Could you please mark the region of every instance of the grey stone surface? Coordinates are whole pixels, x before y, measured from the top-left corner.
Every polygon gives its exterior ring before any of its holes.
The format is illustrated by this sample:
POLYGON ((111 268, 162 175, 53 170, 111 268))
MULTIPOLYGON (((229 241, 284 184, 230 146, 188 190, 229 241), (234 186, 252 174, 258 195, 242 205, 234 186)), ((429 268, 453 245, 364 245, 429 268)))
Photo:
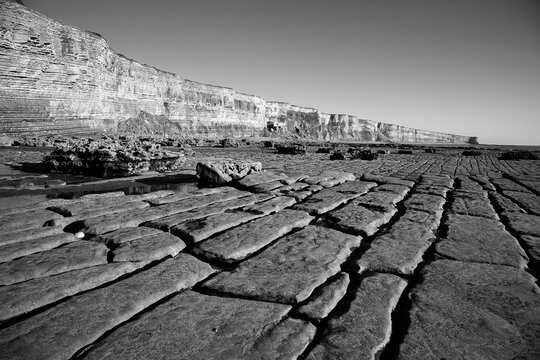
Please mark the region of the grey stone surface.
POLYGON ((308 300, 308 302, 298 308, 297 312, 302 315, 307 317, 312 320, 319 321, 327 316, 335 307, 345 294, 350 281, 348 274, 343 272, 336 275, 338 276, 316 290, 308 300))
POLYGON ((214 193, 204 196, 198 196, 194 198, 188 198, 158 206, 144 209, 140 209, 124 213, 113 214, 100 216, 82 221, 79 227, 85 234, 96 235, 128 227, 136 227, 145 222, 154 220, 175 214, 203 207, 211 204, 239 198, 245 196, 251 195, 251 193, 237 190, 231 190, 226 192, 214 193))
POLYGON ((188 243, 195 243, 205 239, 217 233, 228 229, 249 221, 262 216, 262 214, 257 214, 240 211, 211 215, 207 217, 199 219, 189 220, 171 227, 170 232, 188 243))
POLYGON ((58 358, 69 359, 81 348, 92 343, 108 331, 132 317, 154 303, 175 292, 190 287, 214 272, 209 266, 189 255, 180 254, 176 257, 165 261, 151 268, 108 286, 81 294, 30 318, 26 319, 0 331, 0 351, 6 358, 15 359, 42 358, 58 358))
POLYGON ((306 228, 284 237, 260 254, 243 262, 239 267, 230 272, 224 272, 217 275, 206 282, 202 286, 209 290, 268 301, 273 301, 293 304, 307 299, 313 291, 330 277, 340 271, 340 266, 350 254, 353 247, 359 246, 361 239, 338 231, 316 226, 308 225, 306 228))
POLYGON ((339 192, 332 189, 324 189, 308 197, 301 203, 296 204, 292 207, 293 209, 305 211, 312 215, 320 215, 329 211, 348 201, 349 201, 359 196, 359 194, 351 192, 339 192))
POLYGON ((371 181, 380 183, 384 183, 402 185, 410 187, 412 187, 415 185, 414 181, 407 180, 403 180, 398 178, 386 176, 376 175, 368 173, 364 173, 366 174, 363 174, 362 179, 366 181, 371 181))
POLYGON ((105 245, 93 242, 81 241, 75 241, 60 248, 53 249, 36 253, 11 261, 0 263, 0 285, 8 285, 19 282, 25 281, 30 279, 48 276, 64 272, 107 263, 107 256, 108 250, 105 245))
POLYGON ((195 198, 201 196, 227 192, 235 190, 233 187, 227 186, 220 186, 222 187, 210 188, 203 188, 199 190, 195 191, 177 191, 170 195, 158 198, 153 199, 149 199, 148 202, 153 205, 161 205, 170 203, 175 202, 189 198, 195 198))
POLYGON ((418 193, 416 193, 411 195, 408 199, 404 201, 404 205, 407 210, 411 209, 424 211, 432 213, 438 213, 442 215, 442 211, 446 200, 440 196, 418 193))
POLYGON ((397 194, 401 195, 402 198, 406 196, 406 194, 410 191, 409 187, 404 185, 390 184, 383 184, 374 188, 374 191, 388 191, 397 194))
POLYGON ((39 228, 45 225, 56 225, 56 221, 62 221, 64 217, 54 212, 44 209, 35 209, 22 212, 17 212, 5 215, 0 217, 0 233, 10 231, 39 228))
POLYGON ((355 200, 340 209, 331 211, 324 216, 322 223, 346 232, 354 234, 359 234, 363 236, 372 236, 382 225, 387 223, 397 211, 393 206, 384 211, 380 211, 376 209, 369 209, 363 206, 355 200))
POLYGON ((396 276, 388 274, 377 274, 363 279, 345 313, 332 315, 320 341, 311 351, 306 359, 375 359, 377 354, 385 345, 389 341, 391 332, 391 314, 407 284, 404 280, 396 276))
POLYGON ((274 197, 274 194, 265 193, 261 193, 212 204, 189 211, 178 213, 142 223, 141 225, 156 228, 165 231, 169 231, 173 226, 189 220, 199 219, 224 212, 228 210, 236 209, 255 204, 259 202, 268 200, 274 197))
POLYGON ((504 190, 517 191, 527 193, 531 193, 530 190, 515 182, 510 179, 506 178, 495 178, 497 179, 492 179, 491 182, 496 185, 499 189, 504 190))
POLYGON ((536 359, 540 353, 540 344, 537 339, 540 329, 540 301, 539 290, 532 277, 521 269, 506 266, 443 260, 439 260, 427 265, 421 272, 423 282, 414 288, 410 296, 412 303, 410 314, 411 323, 400 348, 399 359, 417 359, 421 358, 444 359, 536 359))
POLYGON ((391 208, 403 199, 405 195, 388 191, 374 191, 361 196, 355 200, 356 204, 366 207, 381 210, 386 210, 391 208))
POLYGON ((460 176, 455 179, 455 188, 463 192, 467 192, 478 193, 480 194, 484 193, 483 187, 475 181, 471 180, 467 177, 464 176, 460 176))
POLYGON ((308 345, 314 339, 317 328, 309 322, 297 319, 286 318, 269 331, 260 339, 256 343, 246 354, 245 359, 288 359, 293 360, 298 359, 308 345))
MULTIPOLYGON (((230 298, 224 298, 204 295, 188 290, 176 296, 128 324, 113 332, 89 351, 87 359, 225 359, 286 359, 292 357, 288 354, 301 352, 302 344, 295 344, 283 337, 284 331, 274 330, 283 316, 291 309, 285 305, 230 298), (270 350, 279 352, 277 354, 265 353, 268 348, 267 344, 269 340, 277 341, 270 350), (276 345, 281 342, 290 345, 283 348, 276 345)), ((286 335, 299 331, 288 331, 284 328, 286 335)), ((310 340, 308 336, 304 343, 310 340)))
POLYGON ((397 220, 390 228, 379 234, 374 238, 369 249, 356 262, 359 272, 369 271, 386 272, 407 275, 412 275, 419 263, 423 261, 423 256, 425 252, 435 239, 435 236, 432 230, 437 226, 433 224, 433 216, 424 212, 410 210, 408 215, 397 220))
POLYGON ((526 266, 527 258, 517 240, 509 233, 505 229, 503 225, 499 221, 495 220, 463 215, 451 214, 445 224, 448 228, 446 237, 436 244, 435 248, 438 253, 450 259, 462 261, 477 262, 513 266, 522 268, 526 266))
POLYGON ((95 236, 89 240, 102 243, 110 247, 116 247, 123 243, 128 242, 145 237, 149 236, 158 235, 162 233, 160 230, 146 227, 129 227, 120 229, 101 235, 95 236))
POLYGON ((277 212, 296 203, 296 199, 292 197, 284 196, 279 196, 268 200, 244 207, 243 211, 249 212, 251 213, 265 215, 277 212))
POLYGON ((494 193, 490 195, 492 199, 495 206, 499 208, 504 212, 517 212, 524 213, 524 210, 519 207, 519 205, 518 205, 511 200, 504 196, 499 194, 494 193))
POLYGON ((479 192, 477 193, 461 191, 456 191, 453 193, 454 197, 451 207, 451 211, 457 214, 467 215, 497 219, 499 218, 491 205, 486 192, 479 192))
POLYGON ((0 287, 0 321, 9 319, 35 309, 45 306, 72 295, 88 290, 92 289, 114 280, 123 275, 133 272, 147 263, 141 262, 135 263, 125 262, 124 263, 106 264, 75 270, 43 278, 39 278, 7 286, 0 287))
POLYGON ((540 197, 533 194, 517 191, 511 191, 507 190, 502 193, 511 199, 515 202, 519 204, 526 210, 531 213, 535 215, 540 215, 540 197))
POLYGON ((369 182, 353 180, 354 181, 347 181, 340 184, 332 188, 332 190, 342 193, 346 194, 350 193, 353 194, 362 195, 366 193, 371 189, 378 185, 373 182, 369 182))
POLYGON ((285 209, 276 214, 262 217, 232 229, 216 236, 196 246, 194 251, 212 260, 218 260, 224 262, 233 262, 241 260, 264 247, 280 237, 291 231, 294 228, 301 228, 307 226, 313 217, 305 212, 285 209))
POLYGON ((510 212, 508 213, 504 213, 504 217, 507 221, 511 229, 519 234, 523 234, 536 236, 540 236, 540 216, 526 214, 514 212, 510 212))
POLYGON ((278 180, 274 180, 276 181, 267 182, 254 185, 249 188, 250 191, 258 193, 267 192, 274 190, 283 186, 282 182, 278 180))
POLYGON ((44 227, 38 227, 29 229, 25 229, 21 230, 17 229, 2 232, 0 238, 0 246, 35 239, 41 237, 63 233, 63 226, 46 226, 44 227))
POLYGON ((35 253, 52 249, 64 244, 70 243, 78 240, 72 233, 61 233, 60 234, 56 234, 24 241, 19 243, 12 243, 0 247, 0 263, 4 262, 35 253))
POLYGON ((161 259, 168 256, 175 256, 186 247, 185 243, 177 237, 170 234, 162 232, 163 233, 143 237, 123 243, 117 248, 113 250, 113 262, 132 261, 153 261, 161 259))
POLYGON ((287 175, 270 171, 263 171, 259 172, 254 172, 244 177, 237 182, 240 187, 245 188, 249 188, 259 184, 267 183, 286 179, 287 175))
POLYGON ((304 182, 313 185, 321 184, 321 182, 325 182, 334 179, 339 181, 337 182, 342 182, 355 180, 355 176, 351 173, 342 171, 336 171, 326 170, 321 172, 321 173, 317 175, 312 175, 302 181, 304 182))
POLYGON ((446 195, 450 189, 449 189, 445 187, 428 185, 419 184, 414 189, 416 193, 420 193, 424 194, 435 195, 442 197, 446 197, 446 195))

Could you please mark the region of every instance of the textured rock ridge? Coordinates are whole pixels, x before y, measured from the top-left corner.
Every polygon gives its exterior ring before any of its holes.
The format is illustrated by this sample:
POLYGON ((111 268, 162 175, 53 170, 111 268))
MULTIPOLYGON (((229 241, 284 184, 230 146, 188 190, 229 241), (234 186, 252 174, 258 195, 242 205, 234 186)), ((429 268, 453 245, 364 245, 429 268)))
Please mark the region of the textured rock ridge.
POLYGON ((432 132, 361 119, 355 116, 323 113, 316 109, 296 106, 284 103, 266 101, 260 97, 237 92, 230 88, 198 83, 129 59, 111 49, 105 39, 98 34, 61 24, 15 1, 0 0, 0 125, 0 134, 69 134, 92 131, 111 131, 194 136, 295 136, 308 139, 327 140, 397 141, 410 142, 448 142, 465 143, 470 141, 470 137, 432 132))

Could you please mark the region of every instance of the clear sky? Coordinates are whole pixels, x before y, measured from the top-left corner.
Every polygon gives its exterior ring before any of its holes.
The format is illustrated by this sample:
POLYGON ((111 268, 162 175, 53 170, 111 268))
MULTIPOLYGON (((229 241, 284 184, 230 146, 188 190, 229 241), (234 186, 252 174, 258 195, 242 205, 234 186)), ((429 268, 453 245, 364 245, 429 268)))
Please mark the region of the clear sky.
POLYGON ((540 145, 540 0, 264 0, 23 0, 26 5, 60 22, 100 33, 116 51, 130 58, 196 81, 230 87, 238 91, 258 95, 266 99, 317 108, 324 112, 350 114, 369 119, 429 130, 476 136, 481 143, 540 145))

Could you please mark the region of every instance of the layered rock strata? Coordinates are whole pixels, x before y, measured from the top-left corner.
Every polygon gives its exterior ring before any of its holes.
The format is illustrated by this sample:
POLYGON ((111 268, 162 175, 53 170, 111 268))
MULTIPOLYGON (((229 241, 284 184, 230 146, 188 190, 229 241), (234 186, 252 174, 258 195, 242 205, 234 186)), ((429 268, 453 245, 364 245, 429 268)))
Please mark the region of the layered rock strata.
POLYGON ((349 115, 324 113, 316 109, 296 106, 285 103, 266 101, 258 96, 239 93, 230 88, 198 83, 135 61, 115 52, 99 34, 64 25, 14 1, 2 0, 0 4, 0 125, 0 134, 69 134, 93 131, 110 131, 193 136, 218 136, 222 137, 271 136, 297 137, 321 140, 339 140, 471 143, 471 137, 425 131, 363 119, 349 115))

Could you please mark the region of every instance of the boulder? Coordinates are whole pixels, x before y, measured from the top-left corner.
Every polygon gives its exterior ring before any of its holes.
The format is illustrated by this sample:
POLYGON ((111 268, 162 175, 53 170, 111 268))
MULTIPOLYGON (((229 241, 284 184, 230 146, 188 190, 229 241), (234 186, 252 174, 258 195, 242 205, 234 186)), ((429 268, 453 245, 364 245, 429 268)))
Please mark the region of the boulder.
POLYGON ((305 144, 297 143, 292 143, 294 144, 290 144, 278 145, 276 146, 277 152, 280 154, 305 154, 307 150, 307 148, 305 144))
POLYGON ((129 140, 117 140, 106 138, 97 140, 91 139, 80 139, 67 141, 56 145, 56 149, 44 158, 44 164, 49 171, 60 173, 81 173, 87 175, 101 177, 118 177, 138 175, 151 171, 165 172, 179 169, 185 163, 185 152, 173 152, 162 150, 160 145, 149 141, 129 140))
POLYGON ((199 162, 196 167, 196 173, 200 184, 204 186, 220 186, 229 183, 234 180, 238 180, 253 172, 260 171, 262 170, 262 164, 258 162, 245 161, 227 160, 221 161, 213 161, 199 162))

